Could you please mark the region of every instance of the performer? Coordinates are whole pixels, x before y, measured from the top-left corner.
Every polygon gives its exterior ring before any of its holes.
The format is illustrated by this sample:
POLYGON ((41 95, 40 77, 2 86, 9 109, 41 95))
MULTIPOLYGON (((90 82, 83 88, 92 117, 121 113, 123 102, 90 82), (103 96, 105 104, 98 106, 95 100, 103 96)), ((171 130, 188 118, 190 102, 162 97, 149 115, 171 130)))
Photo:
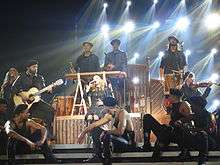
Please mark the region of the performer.
POLYGON ((19 104, 14 110, 13 116, 12 119, 7 121, 5 125, 5 130, 8 136, 9 136, 8 147, 8 152, 9 164, 15 164, 15 154, 17 153, 25 152, 37 149, 40 149, 43 153, 45 157, 49 162, 58 163, 58 162, 52 153, 51 149, 48 147, 47 140, 47 131, 45 127, 28 118, 29 117, 29 113, 28 106, 24 104, 19 104))
POLYGON ((136 145, 134 139, 135 135, 134 134, 134 130, 132 122, 128 112, 121 108, 116 106, 117 102, 115 98, 111 97, 107 97, 105 98, 104 98, 103 102, 106 107, 101 108, 103 109, 98 108, 98 110, 96 114, 99 116, 99 119, 91 124, 87 127, 84 130, 80 135, 78 139, 78 143, 82 143, 84 138, 86 134, 90 132, 91 135, 93 140, 95 155, 95 156, 87 161, 92 162, 102 161, 104 162, 105 165, 110 165, 111 163, 111 152, 110 145, 112 141, 114 150, 124 151, 129 146, 134 146, 136 145), (110 130, 108 130, 103 126, 113 120, 114 121, 113 126, 115 127, 110 130), (103 143, 103 147, 102 147, 101 143, 102 141, 103 143), (102 154, 103 152, 104 160, 103 159, 102 154))
POLYGON ((8 119, 9 121, 8 109, 6 100, 5 100, 1 98, 0 99, 0 156, 2 153, 2 155, 6 154, 7 143, 7 139, 8 139, 6 134, 4 130, 4 126, 7 121, 8 119))
POLYGON ((11 94, 12 90, 11 92, 12 85, 17 78, 18 78, 19 74, 17 70, 17 69, 12 67, 12 68, 9 69, 5 76, 4 81, 1 87, 1 92, 3 97, 6 101, 9 107, 9 110, 13 110, 14 108, 14 103, 13 103, 11 94))
MULTIPOLYGON (((31 88, 34 87, 35 87, 40 90, 41 89, 45 87, 45 82, 43 76, 39 75, 38 72, 38 61, 34 60, 31 60, 27 62, 26 67, 26 72, 22 73, 20 77, 15 81, 12 87, 12 94, 13 96, 16 95, 20 96, 24 102, 30 101, 29 100, 29 98, 25 95, 24 95, 20 92, 27 91, 31 88)), ((34 117, 42 119, 47 125, 48 131, 49 131, 48 135, 51 139, 52 137, 52 125, 54 117, 54 110, 49 104, 45 102, 41 99, 39 102, 33 103, 32 107, 31 105, 29 112, 30 110, 31 117, 34 117)), ((52 91, 52 89, 49 90, 52 91)))
POLYGON ((96 56, 93 52, 92 54, 92 50, 93 44, 89 42, 85 42, 82 44, 83 48, 83 53, 77 58, 74 69, 75 69, 76 72, 97 72, 101 70, 100 67, 100 65, 98 56, 96 56))
POLYGON ((105 98, 103 97, 112 96, 112 92, 109 86, 108 87, 106 83, 100 76, 96 75, 92 78, 94 79, 88 83, 90 84, 88 85, 86 90, 88 98, 89 98, 89 105, 91 106, 95 106, 95 104, 98 98, 99 99, 103 100, 105 98))
MULTIPOLYGON (((120 50, 119 49, 121 41, 117 39, 115 39, 111 41, 111 43, 113 51, 109 53, 106 54, 105 58, 104 69, 108 71, 120 71, 127 72, 127 57, 126 53, 120 50)), ((124 91, 126 87, 125 86, 125 80, 126 79, 118 77, 120 78, 110 78, 111 83, 113 88, 114 93, 116 97, 119 101, 119 104, 122 105, 122 103, 125 103, 124 97, 125 97, 124 91)))
POLYGON ((187 64, 186 63, 186 59, 184 54, 182 50, 178 50, 178 44, 180 44, 178 39, 176 37, 172 36, 171 35, 168 39, 169 43, 169 47, 167 51, 165 51, 165 55, 162 57, 160 67, 160 79, 162 83, 163 85, 164 83, 164 94, 167 95, 169 94, 169 90, 172 88, 176 88, 180 89, 182 77, 183 76, 184 68, 187 64))
MULTIPOLYGON (((160 149, 161 145, 167 146, 170 142, 177 143, 183 152, 185 148, 194 148, 199 151, 199 160, 198 164, 201 165, 205 164, 208 152, 208 139, 206 131, 199 131, 193 130, 192 132, 193 126, 191 121, 193 115, 191 111, 190 105, 185 101, 181 101, 182 93, 177 89, 170 89, 170 97, 172 101, 172 105, 169 110, 171 118, 170 125, 161 125, 152 115, 148 114, 144 115, 143 121, 144 139, 144 147, 146 151, 151 147, 150 140, 150 136, 151 130, 156 136, 158 141, 155 143, 153 157, 158 159, 160 156, 160 149)), ((181 154, 186 154, 182 152, 181 154)))
POLYGON ((191 97, 198 96, 202 96, 203 98, 207 98, 211 91, 212 82, 202 83, 196 83, 194 82, 195 78, 195 77, 194 73, 190 72, 192 73, 189 73, 185 80, 183 85, 182 86, 181 91, 183 92, 183 96, 184 98, 182 99, 189 101, 191 97), (198 89, 199 88, 206 88, 204 92, 203 91, 203 95, 198 89))

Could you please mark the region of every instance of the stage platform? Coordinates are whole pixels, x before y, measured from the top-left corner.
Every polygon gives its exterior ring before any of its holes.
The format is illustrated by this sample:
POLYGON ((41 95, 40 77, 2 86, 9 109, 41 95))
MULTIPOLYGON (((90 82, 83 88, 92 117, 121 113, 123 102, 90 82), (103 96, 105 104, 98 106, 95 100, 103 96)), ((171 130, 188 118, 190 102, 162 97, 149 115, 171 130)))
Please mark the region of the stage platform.
MULTIPOLYGON (((191 165, 196 164, 197 157, 198 153, 197 151, 191 151, 191 159, 183 161, 180 160, 178 156, 179 152, 179 150, 175 144, 171 144, 170 146, 163 151, 161 158, 156 160, 152 159, 152 152, 132 151, 127 152, 123 153, 114 153, 113 156, 113 164, 127 164, 125 165, 132 164, 145 164, 150 163, 148 164, 163 165, 173 164, 186 165, 191 165)), ((92 156, 92 148, 86 144, 82 145, 72 144, 57 144, 52 146, 55 156, 64 163, 67 164, 73 163, 74 164, 94 164, 94 163, 83 163, 83 159, 84 160, 92 156)), ((46 160, 45 162, 44 157, 41 153, 32 153, 34 154, 30 154, 16 155, 16 159, 18 164, 46 164, 46 160)), ((209 157, 208 164, 213 165, 219 165, 220 163, 220 150, 215 150, 217 151, 210 151, 209 153, 209 157)), ((0 156, 1 164, 5 164, 7 161, 7 157, 6 155, 2 155, 0 156)), ((100 163, 96 163, 95 164, 99 164, 100 163)), ((143 144, 138 144, 141 145, 143 144)))

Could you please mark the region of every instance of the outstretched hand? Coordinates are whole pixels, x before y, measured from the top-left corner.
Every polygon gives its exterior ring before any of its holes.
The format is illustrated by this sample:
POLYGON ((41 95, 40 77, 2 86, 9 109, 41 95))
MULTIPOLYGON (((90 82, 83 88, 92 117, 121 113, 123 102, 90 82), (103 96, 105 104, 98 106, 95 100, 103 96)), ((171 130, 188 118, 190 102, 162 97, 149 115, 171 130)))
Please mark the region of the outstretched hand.
POLYGON ((83 132, 81 133, 80 134, 78 137, 77 143, 80 144, 82 144, 84 140, 85 136, 85 134, 83 132))

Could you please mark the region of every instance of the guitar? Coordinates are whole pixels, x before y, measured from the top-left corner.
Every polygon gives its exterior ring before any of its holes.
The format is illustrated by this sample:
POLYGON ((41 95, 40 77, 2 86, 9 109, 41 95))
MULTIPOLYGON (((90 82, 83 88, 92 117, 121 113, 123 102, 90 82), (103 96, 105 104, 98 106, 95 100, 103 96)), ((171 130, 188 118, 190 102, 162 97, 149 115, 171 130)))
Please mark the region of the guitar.
POLYGON ((64 83, 62 79, 59 79, 59 80, 40 90, 39 90, 35 87, 30 88, 28 91, 23 91, 18 94, 14 95, 13 98, 13 99, 15 106, 22 104, 27 104, 28 106, 28 110, 32 105, 32 104, 40 101, 41 97, 40 95, 46 91, 47 91, 52 88, 56 86, 62 85, 64 83), (24 96, 28 98, 28 100, 24 102, 22 98, 22 96, 24 96))

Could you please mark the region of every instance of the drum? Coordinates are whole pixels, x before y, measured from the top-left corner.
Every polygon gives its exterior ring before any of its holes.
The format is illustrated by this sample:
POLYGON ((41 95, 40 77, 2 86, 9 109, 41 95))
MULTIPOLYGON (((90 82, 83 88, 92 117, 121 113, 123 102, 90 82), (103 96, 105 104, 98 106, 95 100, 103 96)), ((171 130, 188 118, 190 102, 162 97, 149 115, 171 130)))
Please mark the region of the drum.
POLYGON ((58 96, 56 99, 55 107, 54 107, 56 110, 56 116, 66 116, 71 115, 73 104, 73 96, 58 96))

